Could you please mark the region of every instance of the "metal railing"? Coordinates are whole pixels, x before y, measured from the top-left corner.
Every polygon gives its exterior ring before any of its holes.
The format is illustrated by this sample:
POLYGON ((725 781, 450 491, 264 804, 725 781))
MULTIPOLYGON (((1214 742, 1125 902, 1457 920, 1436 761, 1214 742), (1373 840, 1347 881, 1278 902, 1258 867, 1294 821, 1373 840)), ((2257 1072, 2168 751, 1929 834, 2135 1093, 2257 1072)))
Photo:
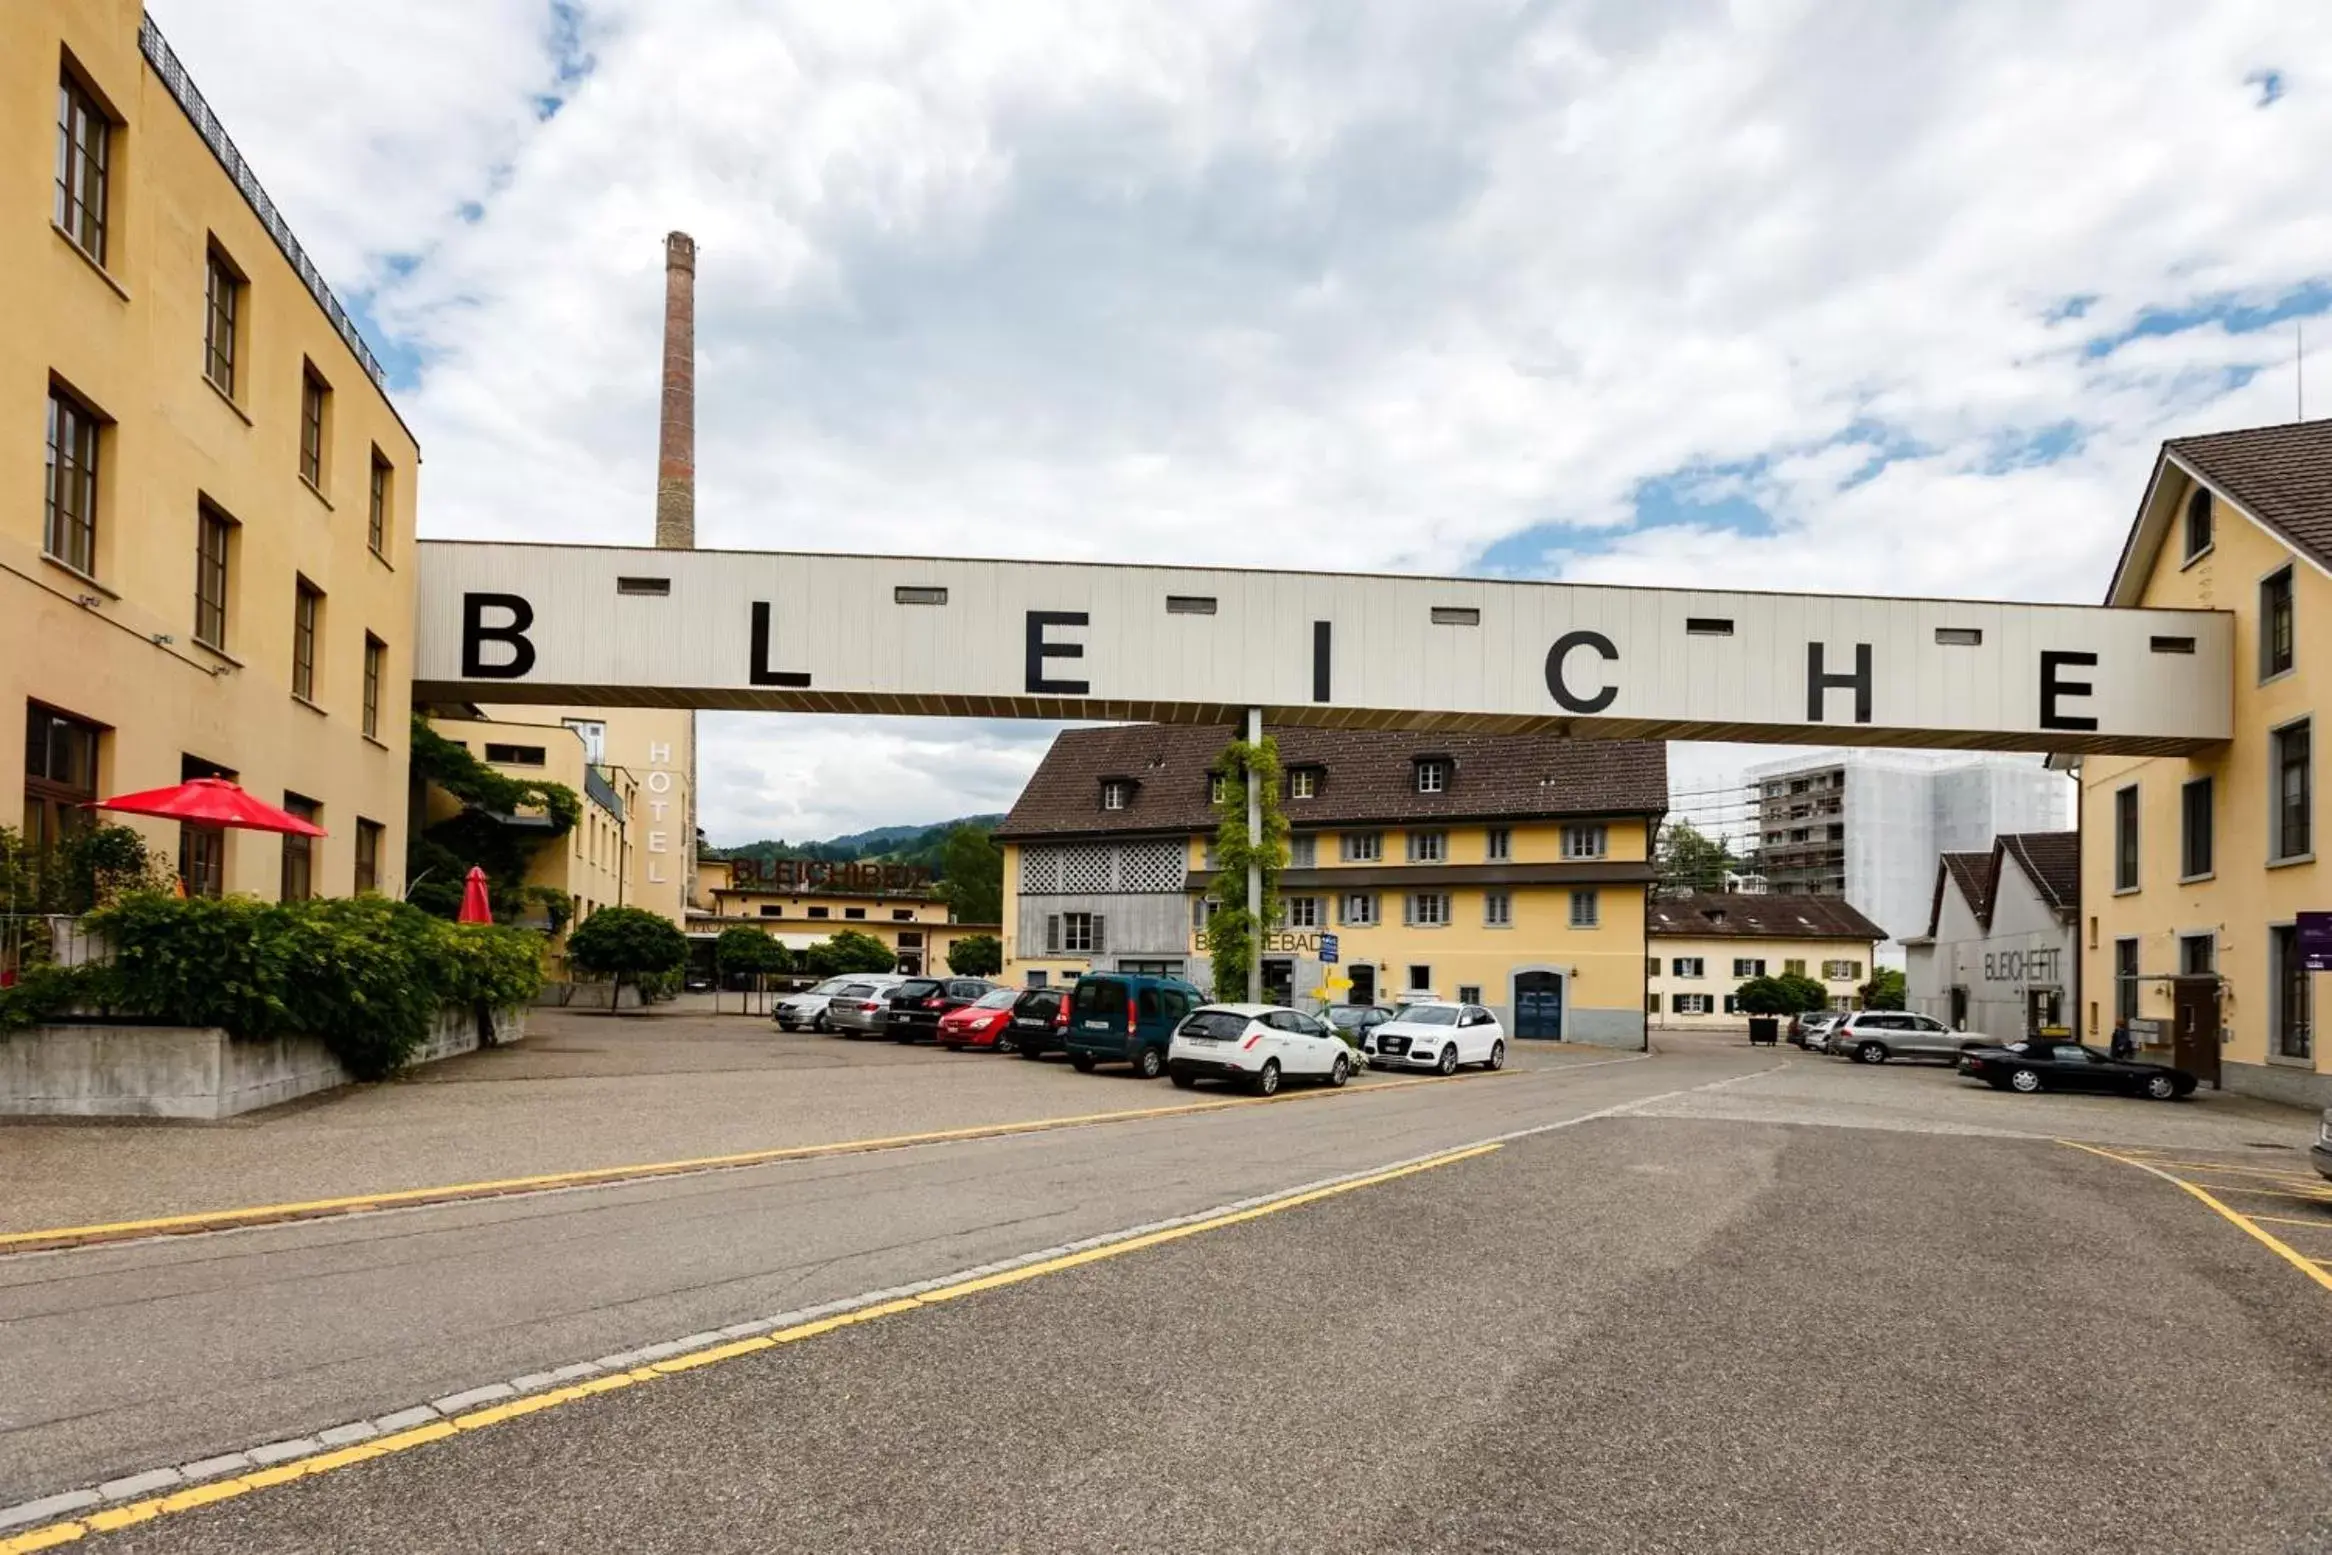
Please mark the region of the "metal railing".
POLYGON ((268 195, 149 14, 142 19, 139 44, 144 55, 215 156, 375 385, 385 390, 385 372, 268 195))
POLYGON ((608 812, 619 822, 625 817, 621 798, 600 767, 587 763, 584 768, 584 784, 586 795, 608 812))

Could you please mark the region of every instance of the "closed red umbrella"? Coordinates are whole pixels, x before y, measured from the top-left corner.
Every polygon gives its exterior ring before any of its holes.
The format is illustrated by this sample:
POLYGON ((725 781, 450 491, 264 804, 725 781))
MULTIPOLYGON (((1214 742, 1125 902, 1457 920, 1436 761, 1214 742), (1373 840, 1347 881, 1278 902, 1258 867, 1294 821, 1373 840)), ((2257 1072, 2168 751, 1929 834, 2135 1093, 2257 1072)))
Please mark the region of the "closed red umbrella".
POLYGON ((172 786, 93 801, 92 808, 190 821, 202 824, 315 837, 327 836, 325 829, 256 798, 231 781, 208 777, 189 780, 172 786))
POLYGON ((486 876, 481 867, 473 865, 466 874, 462 901, 457 917, 458 923, 491 923, 493 918, 486 876))

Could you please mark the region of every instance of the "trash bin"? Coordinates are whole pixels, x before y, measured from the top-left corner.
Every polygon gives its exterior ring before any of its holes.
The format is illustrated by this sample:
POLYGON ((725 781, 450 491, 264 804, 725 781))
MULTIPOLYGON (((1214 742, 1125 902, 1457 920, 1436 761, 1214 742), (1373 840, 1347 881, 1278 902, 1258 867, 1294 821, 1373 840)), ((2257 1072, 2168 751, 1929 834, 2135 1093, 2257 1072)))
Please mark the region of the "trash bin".
POLYGON ((1749 1027, 1751 1045, 1777 1045, 1780 1026, 1779 1017, 1759 1014, 1750 1018, 1749 1027))

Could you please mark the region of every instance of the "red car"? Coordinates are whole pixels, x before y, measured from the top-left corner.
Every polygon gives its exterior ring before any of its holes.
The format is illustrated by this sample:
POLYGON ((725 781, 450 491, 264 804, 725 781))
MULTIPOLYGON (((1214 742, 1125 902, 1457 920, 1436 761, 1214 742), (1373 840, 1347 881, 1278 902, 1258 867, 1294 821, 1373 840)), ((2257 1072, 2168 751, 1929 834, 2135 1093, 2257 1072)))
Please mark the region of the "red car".
POLYGON ((1002 1050, 1011 1045, 1004 1037, 1013 1006, 1022 991, 1014 988, 999 988, 987 994, 974 1003, 942 1015, 935 1038, 939 1045, 952 1051, 959 1051, 967 1047, 984 1047, 1002 1050))

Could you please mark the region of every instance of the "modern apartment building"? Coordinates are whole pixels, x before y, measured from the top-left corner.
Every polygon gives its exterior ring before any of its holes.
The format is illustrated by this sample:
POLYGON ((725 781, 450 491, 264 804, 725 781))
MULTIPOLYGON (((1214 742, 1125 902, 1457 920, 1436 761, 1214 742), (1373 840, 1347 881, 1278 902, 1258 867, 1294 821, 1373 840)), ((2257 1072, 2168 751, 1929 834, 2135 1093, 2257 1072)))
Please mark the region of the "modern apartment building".
POLYGON ((1746 980, 1794 974, 1824 983, 1832 1009, 1844 1011, 1861 1007, 1860 986, 1871 977, 1877 943, 1885 937, 1880 928, 1841 897, 1730 893, 1704 893, 1653 900, 1648 924, 1646 1010, 1653 1024, 1667 1028, 1738 1027, 1748 1019, 1739 1008, 1735 990, 1746 980))
MULTIPOLYGON (((1757 830, 1751 843, 1756 871, 1775 894, 1844 896, 1896 941, 1924 933, 1938 855, 1987 850, 1999 833, 2065 829, 2071 822, 2072 786, 2035 757, 1853 750, 1758 764, 1745 772, 1757 830)), ((1901 966, 1901 948, 1881 946, 1882 959, 1901 966)))
POLYGON ((270 897, 400 890, 404 863, 417 445, 386 396, 383 371, 138 0, 12 0, 0 17, 0 441, 0 675, 0 761, 25 774, 21 825, 40 844, 87 823, 89 799, 217 774, 319 823, 328 835, 315 841, 132 819, 151 844, 176 859, 188 891, 270 897))
MULTIPOLYGON (((1655 874, 1649 848, 1667 801, 1665 748, 1655 743, 1295 728, 1276 730, 1292 849, 1262 953, 1265 987, 1280 1001, 1388 1002, 1418 992, 1494 1007, 1517 1035, 1633 1047, 1642 1045, 1645 896, 1655 874)), ((1028 981, 1068 980, 1094 968, 1166 973, 1209 984, 1206 891, 1215 874, 1212 765, 1234 734, 1229 728, 1140 725, 1064 732, 996 834, 1003 848, 1006 977, 1028 981)))
MULTIPOLYGON (((2332 1104, 2332 1064, 2315 1032, 2316 984, 2297 927, 2300 914, 2332 908, 2332 883, 2319 859, 2315 827, 2314 722, 2332 677, 2332 421, 2320 421, 2176 439, 2162 446, 2110 586, 2107 602, 2228 610, 2236 620, 2232 739, 2195 757, 2080 759, 2082 1027, 2095 1040, 2125 1023, 2147 1047, 2228 1088, 2309 1105, 2332 1104)), ((2181 652, 2177 640, 2161 639, 2157 652, 2181 652)))

